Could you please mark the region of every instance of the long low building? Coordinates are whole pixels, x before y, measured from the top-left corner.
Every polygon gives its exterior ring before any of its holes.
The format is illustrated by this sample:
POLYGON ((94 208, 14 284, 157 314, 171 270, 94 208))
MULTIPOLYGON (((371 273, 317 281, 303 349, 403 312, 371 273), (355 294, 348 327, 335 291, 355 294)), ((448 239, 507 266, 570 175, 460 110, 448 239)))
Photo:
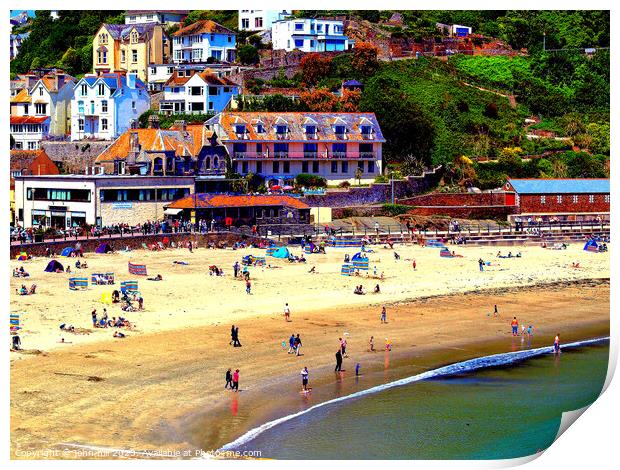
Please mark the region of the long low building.
POLYGON ((306 224, 310 222, 310 207, 295 197, 283 195, 225 195, 217 194, 197 193, 168 204, 164 212, 170 217, 175 217, 194 222, 200 218, 208 221, 215 220, 216 224, 223 226, 260 225, 281 225, 306 224))
POLYGON ((194 177, 173 176, 102 175, 83 175, 15 176, 15 201, 16 223, 25 228, 32 227, 51 227, 61 229, 86 225, 106 226, 120 223, 134 225, 150 220, 163 219, 164 207, 172 201, 186 197, 194 192, 194 177))

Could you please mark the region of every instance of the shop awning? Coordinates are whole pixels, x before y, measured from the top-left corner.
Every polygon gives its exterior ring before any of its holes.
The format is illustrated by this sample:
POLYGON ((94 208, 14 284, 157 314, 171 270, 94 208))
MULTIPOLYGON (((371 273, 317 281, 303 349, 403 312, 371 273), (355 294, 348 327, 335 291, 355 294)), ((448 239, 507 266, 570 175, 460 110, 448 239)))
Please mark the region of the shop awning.
POLYGON ((183 209, 166 208, 164 211, 164 214, 169 215, 178 215, 183 209))

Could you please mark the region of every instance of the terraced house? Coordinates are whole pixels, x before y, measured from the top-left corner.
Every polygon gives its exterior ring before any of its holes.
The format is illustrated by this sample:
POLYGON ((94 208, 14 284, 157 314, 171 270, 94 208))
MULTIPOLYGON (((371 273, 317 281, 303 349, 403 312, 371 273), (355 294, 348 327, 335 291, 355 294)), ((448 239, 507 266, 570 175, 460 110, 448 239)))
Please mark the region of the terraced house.
POLYGON ((50 117, 46 115, 36 115, 33 106, 31 94, 29 88, 22 88, 10 101, 10 134, 13 140, 12 145, 12 149, 23 150, 36 150, 40 148, 40 142, 49 135, 50 117))
POLYGON ((47 74, 37 81, 31 91, 33 103, 34 116, 50 116, 49 130, 49 134, 55 136, 64 136, 70 132, 71 110, 71 102, 73 95, 74 78, 59 71, 53 73, 47 74))
POLYGON ((239 91, 238 85, 225 77, 219 77, 214 71, 207 69, 201 71, 190 69, 179 68, 175 70, 164 86, 164 97, 160 102, 160 113, 177 114, 182 113, 193 114, 216 113, 222 111, 229 103, 233 96, 237 95, 239 91))
POLYGON ((266 180, 290 180, 300 173, 308 173, 322 176, 331 184, 337 184, 344 181, 370 183, 382 172, 382 145, 385 141, 374 113, 313 113, 223 112, 207 121, 205 125, 214 132, 218 140, 226 149, 231 159, 233 171, 244 175, 252 173, 264 176, 266 180))
POLYGON ((150 64, 160 64, 168 62, 171 55, 171 43, 164 30, 164 25, 155 22, 149 23, 119 25, 115 24, 102 24, 93 40, 93 69, 95 73, 103 73, 119 71, 136 74, 142 81, 147 82, 147 69, 150 64))
POLYGON ((236 57, 236 34, 223 26, 210 20, 201 20, 179 30, 173 36, 173 59, 175 63, 201 62, 205 62, 210 58, 216 61, 234 62, 236 57))
POLYGON ((71 140, 92 139, 111 140, 128 130, 141 114, 150 108, 150 98, 144 83, 136 77, 135 73, 124 74, 118 73, 105 73, 100 76, 88 75, 78 81, 73 90, 73 98, 71 104, 71 140))

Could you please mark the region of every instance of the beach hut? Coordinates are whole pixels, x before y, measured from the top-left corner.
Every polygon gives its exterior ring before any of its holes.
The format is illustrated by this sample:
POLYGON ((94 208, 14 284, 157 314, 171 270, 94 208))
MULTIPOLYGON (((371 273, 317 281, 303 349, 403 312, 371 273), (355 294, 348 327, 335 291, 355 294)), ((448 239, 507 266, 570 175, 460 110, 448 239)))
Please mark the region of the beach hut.
POLYGON ((96 248, 95 252, 98 253, 102 254, 103 253, 108 253, 113 251, 109 244, 105 242, 103 242, 96 248))
POLYGON ((81 278, 69 278, 69 289, 72 290, 77 290, 79 289, 84 290, 88 288, 88 278, 84 277, 79 277, 81 278))
POLYGON ((23 261, 27 260, 28 258, 28 254, 25 252, 20 252, 20 254, 16 256, 16 260, 23 261))
POLYGON ((275 251, 271 256, 276 258, 280 258, 287 259, 289 256, 289 250, 285 247, 281 247, 275 251))
POLYGON ((61 256, 65 257, 69 257, 75 251, 74 248, 70 247, 67 247, 63 249, 61 253, 61 256))
POLYGON ((56 272, 57 270, 64 271, 64 268, 61 263, 60 263, 56 260, 51 260, 48 264, 44 271, 47 272, 56 272))
POLYGON ((128 270, 130 274, 145 276, 147 275, 147 270, 146 265, 140 264, 136 264, 129 262, 128 263, 128 270))
POLYGON ((594 239, 589 239, 584 246, 584 250, 587 251, 594 252, 598 252, 599 248, 598 244, 597 243, 594 239))

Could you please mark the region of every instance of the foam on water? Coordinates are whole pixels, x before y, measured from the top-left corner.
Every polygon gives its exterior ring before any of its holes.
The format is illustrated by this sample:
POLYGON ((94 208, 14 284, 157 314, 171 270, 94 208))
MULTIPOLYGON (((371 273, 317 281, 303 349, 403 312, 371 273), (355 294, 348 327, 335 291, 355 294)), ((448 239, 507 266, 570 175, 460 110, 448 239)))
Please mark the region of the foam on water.
MULTIPOLYGON (((553 353, 553 346, 547 346, 533 349, 496 354, 468 360, 452 364, 418 374, 385 384, 380 385, 344 396, 332 399, 312 406, 304 410, 270 421, 250 430, 235 440, 221 447, 219 451, 233 450, 247 443, 266 431, 280 424, 311 412, 317 409, 336 403, 380 392, 389 389, 436 377, 465 373, 480 369, 501 366, 518 362, 540 355, 553 353)), ((587 346, 609 340, 609 336, 575 342, 562 345, 562 349, 587 346)))

